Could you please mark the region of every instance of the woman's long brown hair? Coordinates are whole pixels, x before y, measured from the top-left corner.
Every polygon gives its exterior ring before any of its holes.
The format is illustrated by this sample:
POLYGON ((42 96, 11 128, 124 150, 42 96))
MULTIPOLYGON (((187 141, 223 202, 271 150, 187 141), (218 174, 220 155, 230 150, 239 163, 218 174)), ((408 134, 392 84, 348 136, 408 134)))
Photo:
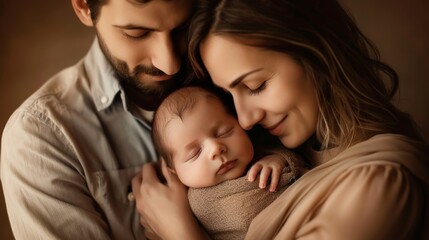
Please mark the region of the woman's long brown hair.
POLYGON ((350 16, 336 0, 201 0, 190 27, 189 57, 196 73, 201 79, 208 76, 201 59, 199 46, 209 34, 231 36, 245 44, 287 54, 301 64, 312 81, 316 91, 320 113, 315 135, 323 148, 331 146, 347 147, 381 133, 396 133, 422 140, 414 122, 409 115, 398 109, 391 101, 398 89, 398 75, 393 69, 381 61, 376 47, 364 36, 350 16))

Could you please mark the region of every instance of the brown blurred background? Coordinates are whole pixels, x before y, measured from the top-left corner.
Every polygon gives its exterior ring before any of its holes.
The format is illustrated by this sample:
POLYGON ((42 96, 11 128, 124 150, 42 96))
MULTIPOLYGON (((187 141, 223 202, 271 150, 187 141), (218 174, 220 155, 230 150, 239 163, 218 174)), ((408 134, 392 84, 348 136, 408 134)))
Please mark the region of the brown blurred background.
MULTIPOLYGON (((10 1, 0 0, 0 127, 1 133, 7 120, 10 115, 24 100, 50 77, 62 69, 77 62, 87 51, 93 39, 93 30, 83 26, 76 17, 71 7, 70 1, 64 0, 55 0, 33 1, 16 0, 10 1)), ((429 1, 423 0, 400 1, 396 0, 340 0, 353 15, 364 33, 379 47, 383 60, 396 69, 401 79, 400 94, 398 106, 413 115, 427 140, 429 140, 429 16, 429 1)), ((8 240, 13 238, 7 218, 3 194, 0 187, 0 239, 8 240)))

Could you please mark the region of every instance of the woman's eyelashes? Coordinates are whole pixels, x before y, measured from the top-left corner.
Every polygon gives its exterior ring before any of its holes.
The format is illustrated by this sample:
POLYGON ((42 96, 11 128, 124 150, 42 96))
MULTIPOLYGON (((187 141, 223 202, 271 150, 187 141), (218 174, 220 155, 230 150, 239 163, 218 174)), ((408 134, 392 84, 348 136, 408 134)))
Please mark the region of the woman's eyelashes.
POLYGON ((264 81, 259 85, 257 87, 253 89, 249 87, 247 87, 249 92, 249 95, 257 95, 265 89, 267 85, 267 81, 268 80, 264 81))
POLYGON ((267 85, 269 82, 275 75, 274 73, 268 73, 268 75, 266 75, 267 73, 262 74, 264 75, 259 76, 254 80, 250 80, 249 82, 245 83, 243 83, 245 86, 247 90, 249 95, 257 95, 266 89, 267 85))

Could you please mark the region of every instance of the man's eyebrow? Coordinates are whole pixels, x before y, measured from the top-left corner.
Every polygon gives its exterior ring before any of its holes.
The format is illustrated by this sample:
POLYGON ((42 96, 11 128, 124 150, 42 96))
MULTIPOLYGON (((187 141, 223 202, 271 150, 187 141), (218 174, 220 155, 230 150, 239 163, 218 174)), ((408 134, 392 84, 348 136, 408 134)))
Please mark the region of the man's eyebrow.
POLYGON ((133 24, 127 24, 125 25, 113 25, 113 27, 114 27, 127 30, 142 30, 155 31, 155 29, 147 27, 137 25, 133 24))
POLYGON ((243 74, 237 78, 233 81, 231 82, 233 83, 229 84, 229 88, 233 88, 235 87, 249 75, 260 71, 264 69, 263 68, 259 68, 254 70, 253 70, 243 74))
POLYGON ((126 1, 132 3, 130 4, 139 5, 143 5, 147 4, 150 0, 128 0, 126 1))

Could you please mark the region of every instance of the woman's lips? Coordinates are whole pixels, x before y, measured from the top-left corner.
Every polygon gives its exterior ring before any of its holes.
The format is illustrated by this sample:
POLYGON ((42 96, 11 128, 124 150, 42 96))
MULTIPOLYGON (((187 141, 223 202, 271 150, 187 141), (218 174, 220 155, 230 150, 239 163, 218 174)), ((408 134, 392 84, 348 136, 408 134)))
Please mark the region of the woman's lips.
POLYGON ((283 124, 286 119, 287 119, 287 114, 286 116, 279 121, 279 122, 272 126, 266 129, 273 135, 281 135, 283 127, 283 124))
POLYGON ((222 164, 217 173, 219 175, 225 174, 227 172, 236 166, 237 162, 237 160, 233 160, 231 161, 227 161, 227 162, 222 164))

